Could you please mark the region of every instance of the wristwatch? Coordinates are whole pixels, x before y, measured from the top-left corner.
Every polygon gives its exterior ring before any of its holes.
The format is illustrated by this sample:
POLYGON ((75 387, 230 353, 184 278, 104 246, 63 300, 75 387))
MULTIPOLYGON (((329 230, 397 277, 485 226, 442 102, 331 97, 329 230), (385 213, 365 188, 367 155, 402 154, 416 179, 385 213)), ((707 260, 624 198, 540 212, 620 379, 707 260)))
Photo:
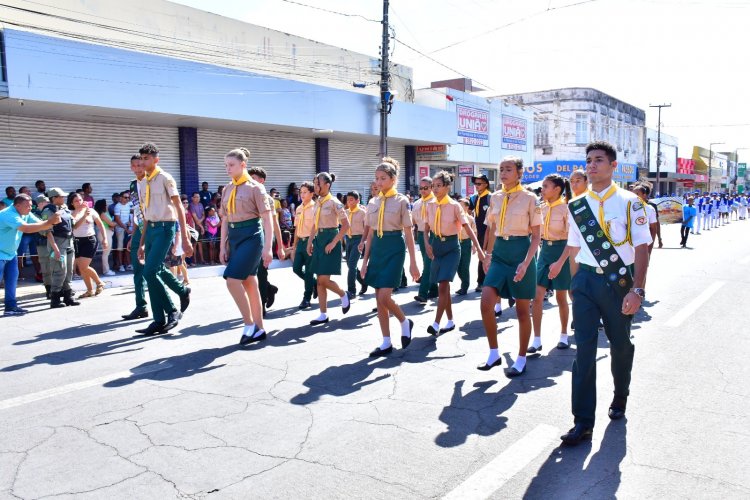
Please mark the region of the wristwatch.
POLYGON ((643 300, 645 299, 645 290, 642 288, 631 288, 630 291, 636 294, 643 300))

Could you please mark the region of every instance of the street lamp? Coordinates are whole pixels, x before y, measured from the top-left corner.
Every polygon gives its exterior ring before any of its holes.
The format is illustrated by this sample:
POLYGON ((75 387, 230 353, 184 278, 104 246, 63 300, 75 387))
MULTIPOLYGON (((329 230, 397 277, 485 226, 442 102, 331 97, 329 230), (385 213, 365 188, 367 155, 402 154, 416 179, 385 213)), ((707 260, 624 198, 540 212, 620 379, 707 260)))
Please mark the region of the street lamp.
POLYGON ((711 144, 710 142, 709 155, 708 177, 708 192, 712 192, 711 185, 712 162, 712 149, 713 145, 717 145, 726 144, 723 142, 712 142, 711 144))

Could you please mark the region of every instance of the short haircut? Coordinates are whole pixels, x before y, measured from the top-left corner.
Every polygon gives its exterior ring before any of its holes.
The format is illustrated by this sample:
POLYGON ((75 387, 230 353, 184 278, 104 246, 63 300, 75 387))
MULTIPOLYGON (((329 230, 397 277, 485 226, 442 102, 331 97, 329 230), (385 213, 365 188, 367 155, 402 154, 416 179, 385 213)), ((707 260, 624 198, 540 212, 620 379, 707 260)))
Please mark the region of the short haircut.
POLYGON ((45 184, 45 181, 41 180, 37 180, 35 183, 35 187, 39 187, 40 185, 45 184))
POLYGON ((125 190, 120 193, 120 197, 122 197, 124 195, 130 195, 130 191, 129 190, 125 190))
POLYGON ((266 171, 262 167, 252 166, 253 167, 248 167, 248 172, 250 176, 256 175, 264 180, 267 179, 267 175, 266 171))
POLYGON ((346 194, 346 197, 350 197, 350 196, 356 199, 356 200, 360 200, 360 193, 355 190, 351 191, 346 194))
POLYGON ((470 207, 470 200, 466 198, 461 198, 459 201, 458 199, 459 203, 460 203, 466 206, 466 207, 470 207))
POLYGON ((130 160, 131 162, 135 161, 140 160, 140 155, 136 154, 132 155, 130 160))
POLYGON ((151 143, 144 143, 139 149, 139 155, 149 155, 157 157, 159 156, 159 148, 155 144, 151 143))
POLYGON ((122 195, 119 193, 113 193, 111 197, 113 201, 114 201, 122 195))
POLYGON ((420 183, 425 182, 431 185, 432 183, 432 178, 428 176, 427 176, 420 178, 420 183))
POLYGON ((610 162, 616 161, 617 157, 616 151, 614 147, 609 142, 603 141, 595 141, 588 144, 585 150, 586 154, 594 150, 601 150, 605 152, 610 162))
POLYGON ((208 186, 209 183, 205 181, 201 183, 202 187, 204 185, 208 186))
POLYGON ((301 183, 299 187, 300 189, 304 187, 308 192, 313 193, 314 193, 314 185, 311 181, 306 181, 301 183))
POLYGON ((7 186, 5 189, 6 195, 10 196, 9 195, 10 193, 15 191, 15 188, 12 186, 7 186))
POLYGON ((15 206, 25 202, 31 202, 32 200, 30 196, 25 194, 19 194, 14 198, 13 203, 14 207, 15 206))
POLYGON ((87 182, 82 184, 81 189, 84 190, 91 187, 91 184, 87 182))

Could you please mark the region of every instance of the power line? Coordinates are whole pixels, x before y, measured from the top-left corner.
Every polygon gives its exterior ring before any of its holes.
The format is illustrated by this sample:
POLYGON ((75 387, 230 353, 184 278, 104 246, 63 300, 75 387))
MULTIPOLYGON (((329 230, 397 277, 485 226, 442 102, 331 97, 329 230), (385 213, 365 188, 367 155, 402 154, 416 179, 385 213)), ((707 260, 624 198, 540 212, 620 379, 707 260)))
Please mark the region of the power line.
POLYGON ((338 15, 348 17, 360 18, 366 21, 381 24, 382 22, 381 20, 371 19, 359 14, 353 14, 332 10, 327 9, 312 5, 307 4, 292 0, 280 0, 283 2, 305 7, 320 11, 338 15))

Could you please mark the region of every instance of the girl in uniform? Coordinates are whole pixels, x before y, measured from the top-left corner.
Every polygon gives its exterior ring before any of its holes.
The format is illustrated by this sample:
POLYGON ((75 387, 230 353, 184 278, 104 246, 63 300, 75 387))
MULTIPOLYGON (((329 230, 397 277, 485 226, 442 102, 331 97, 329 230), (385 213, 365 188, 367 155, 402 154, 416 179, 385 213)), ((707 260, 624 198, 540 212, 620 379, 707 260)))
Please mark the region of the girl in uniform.
POLYGON ((531 299, 535 298, 536 276, 536 251, 540 244, 541 210, 536 205, 536 195, 522 188, 520 181, 523 173, 523 160, 517 157, 506 157, 500 164, 498 173, 503 187, 492 195, 489 211, 486 219, 488 235, 494 233, 495 237, 489 239, 487 253, 484 259, 486 274, 483 286, 481 302, 481 314, 490 349, 488 360, 476 368, 485 371, 501 364, 497 341, 497 329, 494 310, 498 297, 514 298, 519 325, 519 354, 513 366, 505 370, 506 376, 513 377, 524 374, 526 366, 526 353, 532 328, 529 308, 531 299))
POLYGON ((588 189, 588 179, 587 175, 584 170, 580 169, 576 169, 571 173, 569 182, 573 197, 577 197, 585 193, 588 189))
MULTIPOLYGON (((458 295, 467 295, 470 284, 470 275, 471 255, 475 252, 468 234, 462 226, 459 236, 461 255, 458 270, 458 274, 461 284, 460 289, 455 293, 458 295)), ((476 222, 470 210, 470 201, 465 198, 458 201, 464 210, 464 214, 472 231, 478 236, 476 222)))
POLYGON ((340 242, 349 229, 349 223, 343 208, 343 204, 330 194, 331 185, 335 180, 336 176, 327 172, 322 172, 316 175, 314 182, 315 193, 320 197, 315 205, 313 235, 308 239, 307 248, 308 255, 312 256, 311 263, 312 269, 317 277, 317 290, 319 299, 320 315, 309 323, 314 326, 326 323, 330 320, 327 313, 327 291, 329 290, 340 296, 343 315, 349 311, 350 303, 348 295, 341 289, 337 283, 331 280, 331 275, 341 275, 342 246, 340 242), (337 229, 340 223, 342 232, 337 229))
POLYGON ((455 327, 453 320, 450 291, 450 283, 455 277, 461 257, 461 248, 459 244, 459 234, 463 228, 476 248, 480 260, 484 260, 484 254, 474 232, 469 225, 463 207, 448 194, 453 182, 453 175, 445 171, 440 171, 432 178, 432 188, 436 198, 435 202, 427 204, 427 218, 424 222, 424 228, 425 248, 428 256, 432 261, 430 273, 430 284, 438 284, 438 299, 434 323, 427 328, 428 333, 435 335, 452 331, 455 327), (445 327, 440 328, 440 321, 445 311, 448 319, 445 327))
POLYGON ((416 263, 411 214, 408 207, 408 198, 397 192, 395 187, 398 179, 399 162, 386 156, 376 168, 375 180, 379 193, 377 197, 371 199, 367 207, 367 224, 369 228, 361 272, 366 284, 376 289, 377 314, 383 338, 382 344, 370 353, 370 357, 384 356, 392 352, 389 324, 389 317, 392 313, 400 323, 402 348, 406 348, 411 341, 413 321, 406 318, 402 310, 392 298, 392 290, 400 285, 407 247, 410 255, 410 274, 415 281, 420 277, 416 263))
POLYGON ((554 289, 559 311, 561 326, 561 333, 557 348, 566 350, 569 346, 567 328, 569 312, 568 301, 571 280, 570 265, 568 261, 569 252, 567 248, 568 220, 568 211, 567 204, 572 195, 568 180, 557 174, 551 174, 544 179, 541 193, 543 201, 541 212, 543 222, 542 231, 542 245, 537 268, 537 286, 536 295, 532 307, 534 338, 531 346, 527 349, 527 353, 535 353, 542 350, 541 337, 541 330, 544 294, 547 289, 554 289))
POLYGON ((290 252, 293 256, 293 272, 304 281, 304 288, 303 299, 299 306, 299 310, 311 307, 310 301, 316 287, 316 283, 310 263, 311 258, 307 253, 307 246, 308 240, 312 233, 314 224, 314 187, 312 182, 303 182, 297 191, 300 198, 300 203, 297 207, 294 222, 295 227, 293 243, 290 252))
POLYGON ((224 275, 228 289, 242 316, 244 327, 239 345, 265 340, 266 334, 262 322, 262 305, 256 276, 260 265, 269 266, 272 260, 271 246, 273 238, 264 238, 264 234, 272 234, 272 210, 263 186, 252 179, 247 171, 247 157, 245 152, 239 149, 234 149, 225 155, 225 168, 232 181, 225 188, 221 204, 222 214, 221 233, 219 258, 222 264, 226 264, 224 275))

